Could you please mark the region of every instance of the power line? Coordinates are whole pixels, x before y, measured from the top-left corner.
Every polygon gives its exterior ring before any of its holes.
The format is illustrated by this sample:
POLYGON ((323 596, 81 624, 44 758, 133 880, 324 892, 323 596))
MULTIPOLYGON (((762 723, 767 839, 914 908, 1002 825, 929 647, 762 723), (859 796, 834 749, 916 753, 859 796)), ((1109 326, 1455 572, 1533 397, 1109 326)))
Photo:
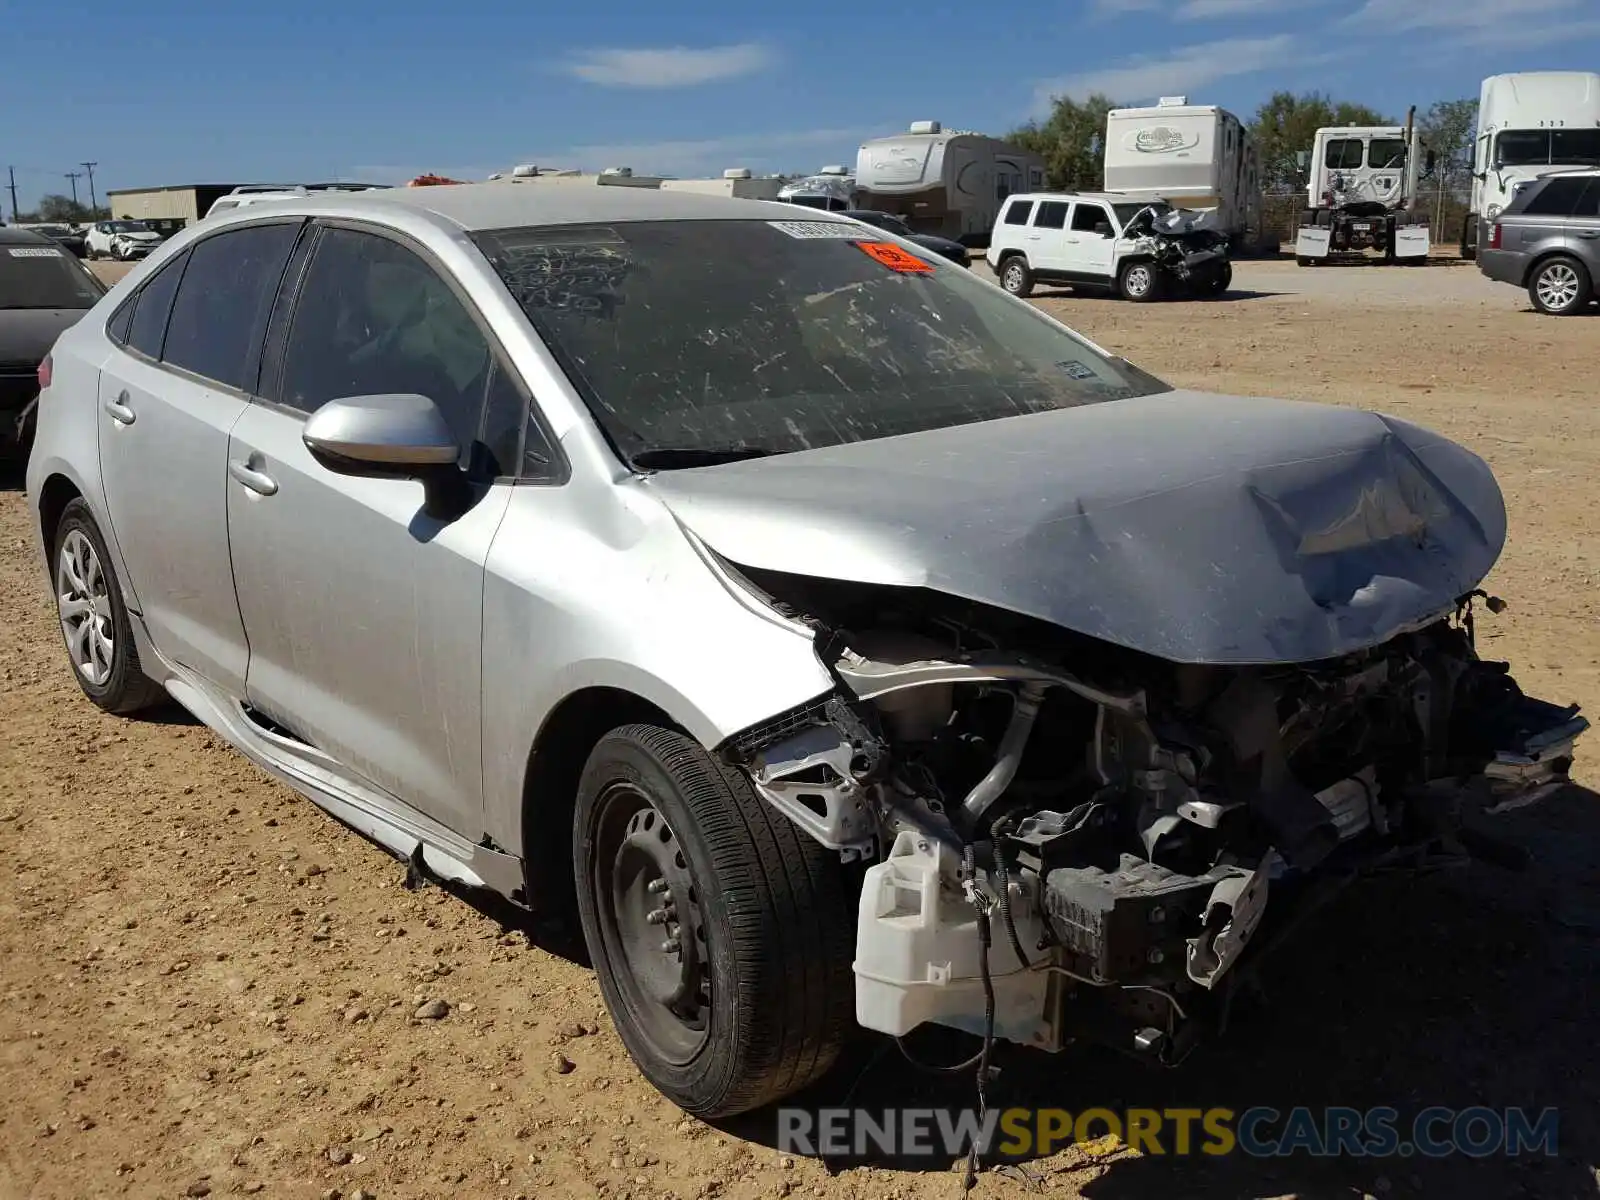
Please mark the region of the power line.
POLYGON ((75 208, 78 204, 77 183, 77 179, 82 176, 82 172, 65 172, 64 177, 68 179, 71 185, 72 199, 75 208))

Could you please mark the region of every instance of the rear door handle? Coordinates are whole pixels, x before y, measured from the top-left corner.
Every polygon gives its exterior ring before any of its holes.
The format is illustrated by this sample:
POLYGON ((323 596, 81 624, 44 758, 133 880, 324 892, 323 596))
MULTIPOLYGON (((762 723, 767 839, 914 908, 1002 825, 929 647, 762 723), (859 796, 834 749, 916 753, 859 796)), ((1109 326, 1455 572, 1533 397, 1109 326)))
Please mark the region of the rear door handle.
POLYGON ((1600 238, 1600 231, 1580 231, 1576 236, 1586 239, 1593 239, 1600 238))
POLYGON ((129 393, 125 389, 114 399, 106 399, 103 404, 104 411, 118 423, 124 425, 131 425, 136 419, 136 415, 133 409, 128 406, 129 393))
POLYGON ((263 496, 272 496, 278 491, 278 483, 268 475, 250 466, 247 462, 238 460, 229 460, 229 474, 238 482, 251 491, 263 496))

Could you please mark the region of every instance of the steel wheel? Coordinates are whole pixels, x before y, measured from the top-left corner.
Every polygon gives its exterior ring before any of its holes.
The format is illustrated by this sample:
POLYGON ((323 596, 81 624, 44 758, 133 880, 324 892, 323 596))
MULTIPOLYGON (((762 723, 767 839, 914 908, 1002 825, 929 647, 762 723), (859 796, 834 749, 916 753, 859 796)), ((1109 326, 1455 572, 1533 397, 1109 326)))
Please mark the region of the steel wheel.
POLYGON ((1582 293, 1582 284, 1575 267, 1564 261, 1557 261, 1548 264, 1539 271, 1534 283, 1536 298, 1541 308, 1548 312, 1562 312, 1576 306, 1582 293))
POLYGON ((1142 299, 1148 295, 1154 283, 1154 270, 1150 265, 1141 263, 1128 267, 1124 279, 1124 289, 1129 298, 1135 300, 1142 299))
POLYGON ((1025 260, 1020 256, 1012 256, 1002 265, 1000 280, 1003 290, 1015 296, 1026 297, 1032 289, 1032 276, 1025 260))
POLYGON ((704 919, 697 890, 686 856, 668 822, 642 790, 629 783, 613 783, 598 797, 593 879, 610 881, 595 898, 606 955, 618 985, 627 993, 641 1030, 664 1061, 680 1066, 690 1062, 704 1048, 710 1032, 711 978, 704 919))
POLYGON ((115 664, 116 643, 112 610, 106 575, 94 546, 80 529, 71 529, 63 539, 57 552, 56 583, 59 615, 70 658, 76 671, 93 687, 103 687, 110 680, 115 664))

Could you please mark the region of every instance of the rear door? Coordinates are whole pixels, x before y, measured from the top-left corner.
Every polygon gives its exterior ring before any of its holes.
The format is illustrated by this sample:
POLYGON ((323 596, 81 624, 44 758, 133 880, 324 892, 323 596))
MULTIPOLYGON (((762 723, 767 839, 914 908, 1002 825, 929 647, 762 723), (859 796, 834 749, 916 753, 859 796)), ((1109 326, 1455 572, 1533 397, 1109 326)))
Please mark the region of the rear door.
MULTIPOLYGON (((143 617, 155 645, 163 654, 237 696, 242 694, 247 656, 242 623, 234 594, 224 502, 228 432, 247 407, 244 388, 253 375, 267 311, 298 226, 279 222, 223 232, 198 242, 158 271, 141 288, 117 350, 109 356, 100 374, 99 449, 108 516, 143 617)), ((118 336, 124 327, 114 320, 111 332, 118 336)))
POLYGON ((1589 176, 1585 189, 1576 202, 1566 230, 1567 245, 1583 261, 1589 272, 1592 281, 1600 282, 1600 176, 1589 176))
POLYGON ((251 705, 366 780, 473 841, 482 833, 482 612, 486 555, 513 488, 496 477, 512 472, 528 403, 476 312, 422 249, 385 230, 329 223, 291 268, 267 337, 260 397, 233 429, 226 506, 238 595, 250 648, 246 692, 251 705), (443 524, 422 512, 423 488, 415 481, 334 475, 313 458, 301 438, 305 419, 329 400, 385 393, 418 393, 433 399, 459 437, 462 468, 481 482, 478 502, 459 519, 443 524))
POLYGON ((1514 219, 1503 223, 1501 249, 1534 255, 1553 249, 1564 249, 1579 253, 1589 240, 1576 237, 1573 220, 1591 180, 1580 176, 1558 177, 1547 180, 1542 188, 1532 194, 1514 219))
POLYGON ((1036 272, 1044 272, 1058 275, 1072 270, 1070 257, 1067 251, 1065 231, 1071 203, 1063 200, 1042 200, 1037 203, 1031 224, 1027 232, 1027 253, 1030 265, 1036 272))

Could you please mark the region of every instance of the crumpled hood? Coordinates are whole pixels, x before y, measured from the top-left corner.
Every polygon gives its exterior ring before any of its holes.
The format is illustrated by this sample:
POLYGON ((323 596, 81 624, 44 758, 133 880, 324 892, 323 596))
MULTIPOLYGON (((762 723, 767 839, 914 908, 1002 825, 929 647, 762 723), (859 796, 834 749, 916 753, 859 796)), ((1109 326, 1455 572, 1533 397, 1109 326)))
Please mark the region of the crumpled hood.
POLYGON ((1176 662, 1226 664, 1299 662, 1336 657, 1383 641, 1446 610, 1486 575, 1503 549, 1507 520, 1500 490, 1484 461, 1453 442, 1396 418, 1330 406, 1179 391, 729 464, 653 474, 645 482, 690 530, 734 564, 826 578, 931 589, 1052 622, 1068 629, 1176 662))

